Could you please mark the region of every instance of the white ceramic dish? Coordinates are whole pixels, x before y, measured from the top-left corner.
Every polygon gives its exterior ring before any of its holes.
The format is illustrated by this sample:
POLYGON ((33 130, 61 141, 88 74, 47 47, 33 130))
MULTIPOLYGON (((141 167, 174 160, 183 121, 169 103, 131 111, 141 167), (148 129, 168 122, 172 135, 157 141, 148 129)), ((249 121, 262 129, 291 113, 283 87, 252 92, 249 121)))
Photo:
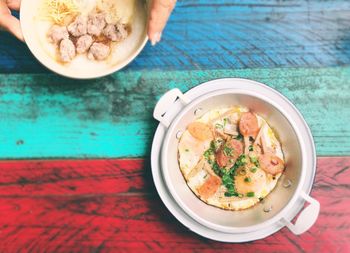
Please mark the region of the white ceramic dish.
MULTIPOLYGON (((100 62, 87 60, 85 55, 77 56, 71 63, 63 64, 56 61, 56 58, 54 46, 49 43, 46 38, 47 32, 51 25, 48 21, 41 19, 39 13, 42 0, 22 0, 20 12, 20 21, 25 41, 30 50, 37 59, 45 66, 52 71, 64 76, 72 78, 83 79, 97 78, 108 75, 119 70, 128 64, 139 54, 146 44, 148 39, 146 31, 147 25, 148 5, 148 1, 144 0, 137 0, 136 3, 135 13, 137 13, 132 20, 131 27, 132 31, 126 40, 116 45, 112 50, 112 55, 105 61, 100 62)), ((84 0, 90 2, 92 0, 84 0)))
POLYGON ((286 225, 294 234, 301 234, 311 227, 316 220, 320 208, 319 203, 308 195, 311 189, 316 168, 316 161, 315 150, 310 130, 299 112, 286 98, 274 90, 262 84, 253 81, 242 79, 219 79, 201 85, 184 94, 176 89, 169 92, 161 98, 155 109, 154 117, 161 122, 156 133, 152 148, 152 172, 157 189, 162 199, 172 213, 185 225, 202 236, 221 241, 236 242, 248 241, 266 237, 286 225), (274 190, 263 202, 249 209, 242 211, 228 211, 209 206, 198 199, 187 186, 178 166, 177 155, 178 132, 184 130, 187 124, 211 109, 239 104, 251 108, 268 121, 279 135, 283 145, 287 161, 287 169, 274 190), (290 222, 302 208, 306 200, 310 205, 303 210, 295 224, 290 222), (293 183, 288 187, 283 187, 289 180, 293 183))

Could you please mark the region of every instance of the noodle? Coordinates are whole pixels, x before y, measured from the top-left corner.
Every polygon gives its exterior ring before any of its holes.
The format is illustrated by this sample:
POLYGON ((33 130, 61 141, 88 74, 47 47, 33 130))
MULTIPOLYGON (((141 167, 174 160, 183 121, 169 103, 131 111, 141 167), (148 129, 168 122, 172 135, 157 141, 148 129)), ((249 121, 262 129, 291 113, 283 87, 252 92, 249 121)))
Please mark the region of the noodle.
POLYGON ((77 4, 75 0, 45 0, 44 2, 43 9, 41 10, 43 18, 50 20, 54 23, 59 25, 63 25, 66 20, 67 16, 68 17, 76 16, 79 12, 79 10, 77 4))

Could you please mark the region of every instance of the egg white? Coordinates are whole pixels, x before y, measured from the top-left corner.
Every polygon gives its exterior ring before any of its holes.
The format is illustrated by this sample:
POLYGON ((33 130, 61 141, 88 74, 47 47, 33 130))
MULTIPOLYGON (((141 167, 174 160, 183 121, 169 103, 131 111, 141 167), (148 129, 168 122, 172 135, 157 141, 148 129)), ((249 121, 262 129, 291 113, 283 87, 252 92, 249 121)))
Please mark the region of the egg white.
MULTIPOLYGON (((210 205, 224 209, 233 210, 242 210, 253 206, 259 202, 261 198, 265 198, 275 187, 282 173, 273 176, 270 174, 266 173, 266 180, 264 185, 259 192, 255 192, 255 197, 227 197, 223 194, 226 192, 226 187, 222 184, 213 196, 207 199, 202 198, 199 194, 197 189, 204 184, 209 177, 209 172, 199 163, 203 157, 203 153, 210 147, 211 140, 201 141, 195 138, 186 130, 183 134, 179 142, 178 149, 178 158, 181 171, 189 187, 198 198, 210 205), (200 168, 196 165, 201 165, 200 168)), ((249 110, 244 107, 230 107, 211 110, 195 121, 197 121, 215 126, 217 124, 224 124, 224 117, 220 117, 226 114, 230 111, 237 110, 237 115, 241 112, 246 112, 249 110)), ((265 137, 267 147, 274 148, 278 157, 284 160, 282 149, 280 144, 271 128, 263 118, 257 115, 259 127, 265 124, 263 134, 265 137)))

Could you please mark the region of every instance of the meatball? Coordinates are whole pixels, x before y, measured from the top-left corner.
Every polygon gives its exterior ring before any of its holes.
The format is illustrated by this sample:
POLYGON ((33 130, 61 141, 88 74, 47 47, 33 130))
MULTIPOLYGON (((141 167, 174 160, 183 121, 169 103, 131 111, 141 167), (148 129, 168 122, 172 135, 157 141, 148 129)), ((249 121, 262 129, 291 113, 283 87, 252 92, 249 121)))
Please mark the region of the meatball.
POLYGON ((124 24, 120 23, 119 22, 116 26, 119 33, 122 39, 122 40, 126 39, 128 35, 128 31, 126 30, 126 26, 124 24))
POLYGON ((61 60, 64 62, 68 62, 72 61, 76 54, 75 47, 72 41, 68 39, 63 39, 60 44, 59 51, 61 60))
POLYGON ((55 25, 54 26, 53 25, 49 31, 48 35, 49 41, 55 44, 57 44, 62 41, 61 40, 70 38, 67 30, 65 26, 61 26, 55 25))
POLYGON ((89 15, 87 27, 88 33, 91 35, 100 36, 103 30, 106 25, 105 16, 105 14, 101 13, 96 14, 96 13, 89 15))
POLYGON ((77 40, 76 45, 77 53, 81 54, 87 52, 89 49, 93 42, 93 40, 92 36, 88 35, 83 35, 77 40))
POLYGON ((124 40, 127 36, 128 34, 126 30, 124 25, 122 24, 112 25, 114 24, 109 24, 104 28, 103 33, 106 37, 112 41, 120 41, 124 40))
POLYGON ((74 22, 73 22, 67 27, 70 34, 76 37, 78 37, 86 34, 87 32, 87 18, 81 15, 77 17, 74 22))
POLYGON ((107 58, 110 53, 110 47, 102 43, 99 43, 95 42, 90 48, 88 55, 88 58, 92 60, 103 60, 107 58))

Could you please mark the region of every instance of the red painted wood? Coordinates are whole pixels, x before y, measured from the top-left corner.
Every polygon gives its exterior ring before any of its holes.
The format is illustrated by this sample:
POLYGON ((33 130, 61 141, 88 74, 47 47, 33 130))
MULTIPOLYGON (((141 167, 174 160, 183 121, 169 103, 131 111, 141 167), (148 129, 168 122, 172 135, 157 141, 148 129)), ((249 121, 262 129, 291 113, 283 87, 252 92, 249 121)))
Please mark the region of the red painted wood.
POLYGON ((30 194, 38 196, 43 195, 59 195, 106 194, 132 192, 141 192, 145 187, 145 182, 149 181, 144 179, 144 160, 131 159, 133 160, 70 160, 26 161, 18 161, 0 162, 0 195, 7 195, 10 193, 17 196, 21 196, 30 194))
POLYGON ((244 244, 228 244, 211 241, 200 237, 189 231, 184 227, 168 212, 155 192, 148 163, 141 160, 95 160, 73 161, 30 161, 0 162, 0 252, 175 252, 211 252, 215 251, 232 252, 350 252, 350 212, 348 206, 350 198, 350 157, 344 158, 319 158, 317 175, 312 195, 321 202, 321 214, 315 225, 311 230, 300 236, 295 236, 285 228, 266 239, 244 244))

